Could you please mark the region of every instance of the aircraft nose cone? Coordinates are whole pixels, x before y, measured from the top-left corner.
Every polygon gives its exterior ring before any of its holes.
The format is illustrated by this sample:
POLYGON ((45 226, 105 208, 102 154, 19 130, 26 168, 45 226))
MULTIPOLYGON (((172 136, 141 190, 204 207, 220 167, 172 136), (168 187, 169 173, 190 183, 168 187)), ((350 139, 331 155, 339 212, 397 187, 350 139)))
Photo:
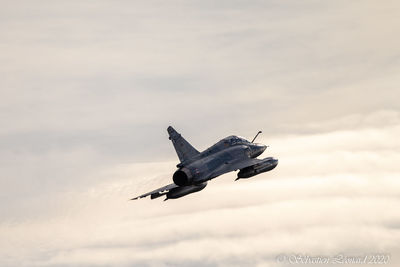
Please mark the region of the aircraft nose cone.
POLYGON ((267 146, 262 144, 257 144, 257 149, 260 153, 260 154, 264 152, 266 150, 267 146))
POLYGON ((265 145, 261 145, 260 151, 261 150, 263 152, 266 150, 267 146, 265 145))
POLYGON ((260 155, 266 150, 267 146, 266 146, 262 144, 255 144, 252 148, 252 157, 254 158, 260 155))

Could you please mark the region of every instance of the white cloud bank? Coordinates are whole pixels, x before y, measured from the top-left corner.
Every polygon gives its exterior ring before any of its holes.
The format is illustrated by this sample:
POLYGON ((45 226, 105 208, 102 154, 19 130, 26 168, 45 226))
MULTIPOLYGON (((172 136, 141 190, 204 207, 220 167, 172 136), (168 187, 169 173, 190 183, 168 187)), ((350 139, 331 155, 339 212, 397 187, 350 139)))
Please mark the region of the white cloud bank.
POLYGON ((137 1, 3 1, 1 10, 0 45, 0 167, 0 266, 286 266, 275 261, 277 255, 295 253, 332 256, 340 252, 350 256, 368 253, 390 253, 390 266, 399 266, 399 196, 399 121, 400 21, 398 1, 277 1, 137 1), (259 129, 265 131, 259 141, 271 145, 266 154, 280 158, 279 166, 271 172, 252 179, 235 182, 233 173, 211 182, 204 191, 175 201, 143 200, 131 203, 128 198, 169 182, 177 162, 171 145, 166 138, 165 127, 173 125, 197 147, 203 149, 217 139, 232 134, 251 136, 259 129))
MULTIPOLYGON (((275 261, 277 255, 297 253, 314 256, 322 255, 333 256, 342 253, 349 256, 357 256, 369 253, 383 253, 391 255, 390 266, 399 265, 400 242, 400 205, 399 156, 398 152, 400 128, 396 125, 375 129, 342 131, 311 135, 295 136, 271 140, 272 147, 265 153, 278 157, 280 162, 277 168, 271 172, 250 179, 233 182, 234 174, 229 174, 211 182, 205 190, 182 199, 168 201, 144 199, 137 201, 126 201, 129 197, 170 181, 170 177, 175 162, 132 164, 123 165, 102 173, 110 178, 83 191, 59 194, 56 198, 46 200, 57 202, 56 208, 48 209, 50 213, 42 218, 6 222, 1 224, 2 265, 11 266, 286 266, 275 261)), ((43 206, 54 206, 50 202, 43 206)))

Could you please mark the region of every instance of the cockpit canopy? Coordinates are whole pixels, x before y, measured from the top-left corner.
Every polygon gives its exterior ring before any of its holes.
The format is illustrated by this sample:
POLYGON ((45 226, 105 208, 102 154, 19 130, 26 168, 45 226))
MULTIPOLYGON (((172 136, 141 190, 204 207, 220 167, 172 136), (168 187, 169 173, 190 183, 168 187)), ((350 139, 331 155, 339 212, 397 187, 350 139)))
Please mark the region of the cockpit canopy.
POLYGON ((227 137, 222 140, 225 143, 227 143, 231 145, 244 144, 249 144, 250 142, 245 139, 241 137, 232 135, 232 136, 227 137))
POLYGON ((224 149, 228 147, 239 145, 250 145, 251 143, 245 139, 244 138, 232 135, 233 136, 229 136, 221 140, 217 143, 203 152, 201 153, 205 156, 206 156, 212 153, 215 153, 224 149))

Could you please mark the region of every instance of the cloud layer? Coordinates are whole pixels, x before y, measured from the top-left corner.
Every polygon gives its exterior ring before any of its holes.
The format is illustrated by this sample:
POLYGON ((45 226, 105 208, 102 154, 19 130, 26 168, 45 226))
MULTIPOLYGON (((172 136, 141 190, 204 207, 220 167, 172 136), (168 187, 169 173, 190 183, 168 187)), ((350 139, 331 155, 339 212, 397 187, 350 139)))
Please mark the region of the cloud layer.
POLYGON ((24 219, 3 222, 1 229, 3 238, 1 242, 3 264, 23 266, 72 266, 76 265, 95 266, 241 266, 285 266, 276 262, 276 256, 294 254, 335 256, 341 253, 350 256, 357 256, 369 253, 381 253, 390 254, 392 267, 398 265, 400 216, 397 212, 400 206, 398 155, 387 147, 398 147, 399 126, 392 126, 381 129, 337 132, 275 139, 269 153, 280 158, 280 165, 276 170, 251 179, 233 182, 234 174, 228 174, 210 183, 204 191, 179 200, 163 202, 159 200, 144 199, 134 202, 126 201, 130 196, 169 182, 174 162, 130 164, 118 166, 101 174, 110 177, 87 188, 46 196, 36 205, 43 205, 46 213, 41 216, 32 214, 24 219))
POLYGON ((400 25, 398 13, 400 6, 395 0, 378 4, 374 1, 299 2, 293 1, 172 1, 167 4, 161 1, 69 1, 65 3, 41 0, 34 3, 5 1, 1 10, 0 123, 1 202, 0 207, 0 266, 291 266, 289 262, 277 263, 276 256, 293 253, 334 256, 341 253, 351 256, 379 253, 390 254, 390 266, 399 265, 400 216, 399 150, 400 118, 398 104, 400 25), (271 145, 265 153, 280 158, 276 170, 251 179, 234 182, 235 174, 229 174, 211 182, 204 191, 174 201, 142 200, 133 203, 126 199, 171 182, 177 159, 164 131, 171 123, 200 151, 226 135, 235 134, 250 138, 260 129, 264 131, 259 141, 271 145))

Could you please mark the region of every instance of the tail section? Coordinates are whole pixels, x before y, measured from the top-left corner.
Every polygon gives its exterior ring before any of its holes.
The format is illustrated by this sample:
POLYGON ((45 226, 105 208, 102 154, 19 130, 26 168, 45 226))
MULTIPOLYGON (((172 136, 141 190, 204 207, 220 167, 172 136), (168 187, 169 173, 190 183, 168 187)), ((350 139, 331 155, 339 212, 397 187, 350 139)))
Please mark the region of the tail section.
POLYGON ((169 139, 171 140, 173 144, 180 161, 182 163, 189 161, 190 161, 190 159, 198 155, 199 153, 196 149, 179 134, 173 127, 169 126, 167 129, 169 135, 169 139))

